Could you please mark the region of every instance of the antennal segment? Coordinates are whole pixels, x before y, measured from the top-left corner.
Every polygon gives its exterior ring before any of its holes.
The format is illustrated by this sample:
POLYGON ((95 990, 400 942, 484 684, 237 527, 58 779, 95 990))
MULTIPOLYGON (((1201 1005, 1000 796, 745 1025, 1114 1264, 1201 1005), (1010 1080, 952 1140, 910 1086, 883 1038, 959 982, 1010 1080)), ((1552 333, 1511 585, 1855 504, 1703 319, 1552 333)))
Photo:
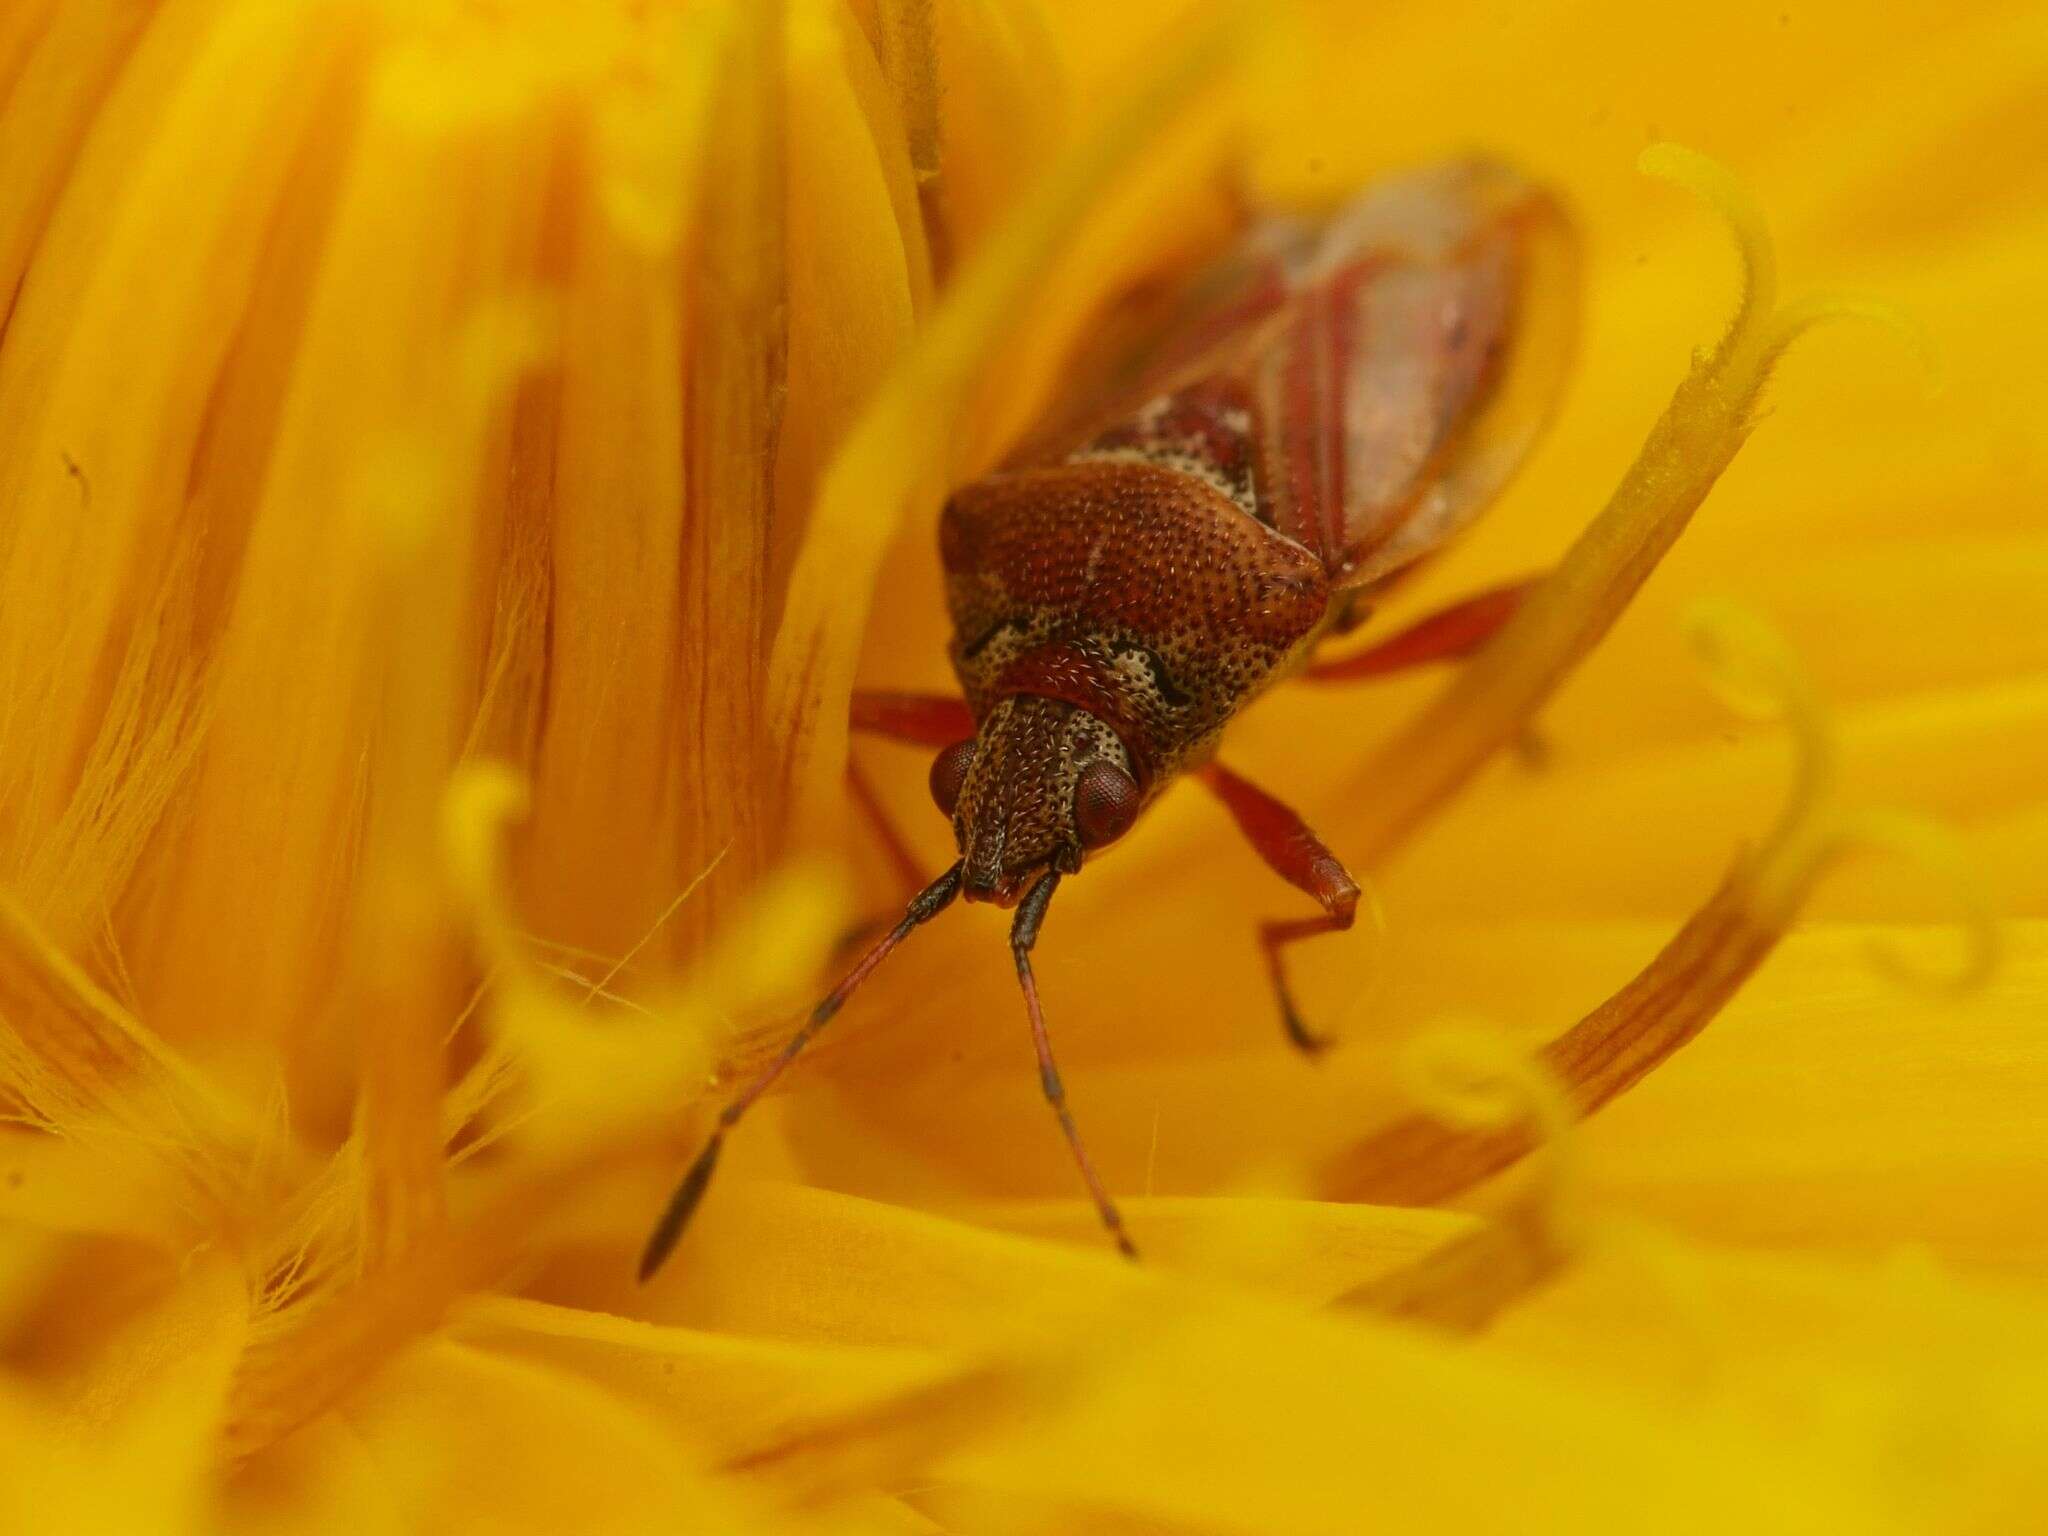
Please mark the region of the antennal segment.
POLYGON ((724 1136, 771 1086, 868 977, 913 930, 945 910, 959 892, 963 867, 957 862, 911 900, 902 919, 864 954, 843 980, 820 1001, 775 1059, 721 1111, 711 1135, 683 1178, 646 1243, 638 1268, 638 1279, 644 1283, 654 1275, 670 1255, 702 1197, 716 1167, 724 1136))
POLYGON ((1133 1261, 1138 1257, 1118 1210, 1093 1167, 1065 1101, 1064 1089, 1051 1050, 1030 958, 1050 900, 1062 876, 1056 868, 1047 872, 1019 902, 1010 940, 1036 1050, 1044 1094, 1055 1113, 1102 1221, 1122 1253, 1133 1261))

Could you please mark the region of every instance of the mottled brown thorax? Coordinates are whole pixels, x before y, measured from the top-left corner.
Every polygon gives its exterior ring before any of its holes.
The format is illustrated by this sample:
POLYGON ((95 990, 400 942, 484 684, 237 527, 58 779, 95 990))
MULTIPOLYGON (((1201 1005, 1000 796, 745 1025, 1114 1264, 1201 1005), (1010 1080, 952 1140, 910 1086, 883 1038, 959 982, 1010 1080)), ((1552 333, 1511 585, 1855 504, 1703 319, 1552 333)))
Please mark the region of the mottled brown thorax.
POLYGON ((1084 711, 1115 733, 1148 800, 1184 769, 1204 760, 1229 717, 1283 672, 1325 617, 1329 590, 1322 565, 1306 548, 1252 518, 1205 478, 1154 463, 1100 459, 996 474, 957 491, 941 519, 941 551, 954 630, 951 658, 977 722, 1003 699, 1026 697, 1061 701, 1084 711))

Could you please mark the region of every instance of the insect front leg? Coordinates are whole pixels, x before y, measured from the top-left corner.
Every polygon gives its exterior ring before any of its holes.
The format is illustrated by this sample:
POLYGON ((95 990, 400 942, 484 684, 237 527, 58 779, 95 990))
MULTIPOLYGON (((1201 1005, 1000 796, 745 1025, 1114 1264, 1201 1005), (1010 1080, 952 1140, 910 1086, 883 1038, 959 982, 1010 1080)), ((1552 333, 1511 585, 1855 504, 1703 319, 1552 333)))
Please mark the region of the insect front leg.
MULTIPOLYGON (((847 785, 854 803, 868 823, 906 894, 914 892, 923 886, 924 878, 910 846, 888 811, 873 783, 855 758, 849 757, 846 768, 847 785)), ((858 931, 865 932, 870 925, 864 923, 858 931)))
POLYGON ((1286 946, 1317 935, 1351 928, 1361 889, 1341 862, 1291 808, 1224 766, 1213 762, 1197 771, 1200 778, 1219 798, 1260 856, 1285 880, 1314 897, 1324 909, 1324 917, 1262 923, 1259 932, 1261 945, 1289 1040, 1311 1056, 1325 1048, 1330 1041, 1308 1030, 1297 1009, 1287 980, 1282 951, 1286 946))
MULTIPOLYGON (((1351 655, 1312 663, 1299 675, 1307 681, 1334 683, 1388 675, 1431 663, 1461 659, 1473 654, 1506 624, 1542 577, 1530 577, 1480 592, 1429 615, 1375 645, 1351 655)), ((1345 632, 1341 622, 1336 632, 1345 632)))
MULTIPOLYGON (((941 695, 863 690, 852 695, 849 713, 850 730, 910 744, 942 748, 975 733, 973 716, 964 700, 941 695)), ((852 801, 870 826, 907 897, 921 889, 926 882, 909 842, 892 818, 868 774, 851 756, 845 769, 852 801)), ((880 918, 857 923, 841 940, 841 947, 872 938, 890 919, 880 918)))
MULTIPOLYGON (((975 722, 966 701, 944 695, 857 690, 850 701, 849 729, 909 744, 943 748, 975 734, 975 722)), ((919 890, 925 883, 908 843, 888 813, 871 780, 853 759, 848 760, 847 777, 854 802, 869 822, 907 893, 919 890)))
POLYGON ((907 743, 942 748, 975 734, 975 720, 965 700, 945 695, 904 692, 861 690, 852 695, 849 712, 850 730, 907 743))

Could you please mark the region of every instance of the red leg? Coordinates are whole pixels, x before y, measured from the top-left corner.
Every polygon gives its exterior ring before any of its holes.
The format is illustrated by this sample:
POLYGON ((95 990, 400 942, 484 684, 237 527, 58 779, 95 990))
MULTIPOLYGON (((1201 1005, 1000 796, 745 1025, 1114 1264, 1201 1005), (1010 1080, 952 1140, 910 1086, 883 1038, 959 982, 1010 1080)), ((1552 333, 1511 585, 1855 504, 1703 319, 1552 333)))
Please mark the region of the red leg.
MULTIPOLYGON (((965 701, 940 695, 888 692, 858 691, 851 697, 850 729, 913 744, 944 747, 973 734, 976 726, 965 701)), ((907 893, 919 891, 926 882, 910 847, 857 760, 849 758, 847 768, 848 786, 854 802, 869 823, 907 893)), ((872 937, 879 923, 871 921, 856 925, 843 940, 844 944, 872 937)))
POLYGON ((1540 578, 1528 578, 1476 594, 1425 618, 1373 646, 1348 656, 1313 663, 1300 675, 1310 681, 1332 683, 1390 674, 1435 662, 1465 658, 1477 650, 1507 622, 1540 578))
POLYGON ((904 742, 942 748, 976 734, 976 723, 965 701, 942 695, 858 690, 851 698, 849 727, 854 731, 877 735, 904 742))
POLYGON ((915 893, 925 882, 919 866, 907 842, 894 822, 866 774, 855 759, 849 758, 846 771, 849 789, 855 804, 865 816, 907 893, 915 893))
POLYGON ((1361 890, 1349 872, 1291 808, 1221 765, 1213 762, 1197 772, 1204 783, 1216 794, 1258 853, 1278 875, 1317 900, 1327 914, 1323 917, 1262 924, 1258 934, 1290 1041, 1312 1055, 1329 1043, 1307 1029, 1294 1003, 1286 977, 1281 951, 1288 945, 1322 933, 1350 929, 1361 890))

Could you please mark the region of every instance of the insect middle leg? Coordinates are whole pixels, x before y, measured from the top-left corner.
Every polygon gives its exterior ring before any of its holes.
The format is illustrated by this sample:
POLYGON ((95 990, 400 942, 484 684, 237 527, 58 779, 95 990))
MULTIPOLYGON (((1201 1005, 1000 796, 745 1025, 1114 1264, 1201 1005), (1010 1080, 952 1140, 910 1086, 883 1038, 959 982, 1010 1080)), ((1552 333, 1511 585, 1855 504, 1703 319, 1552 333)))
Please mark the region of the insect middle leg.
POLYGON ((1223 804, 1258 853, 1278 875, 1315 898, 1324 909, 1323 917, 1263 923, 1259 930, 1260 943, 1288 1037, 1299 1048, 1312 1055, 1327 1047, 1329 1040, 1308 1030, 1292 997, 1282 953, 1287 946, 1319 934, 1348 930, 1354 921, 1361 889, 1342 863, 1291 808, 1227 768, 1213 762, 1197 771, 1200 778, 1223 804))
MULTIPOLYGON (((1392 674, 1436 662, 1461 659, 1475 652, 1506 624, 1541 577, 1531 577, 1482 591, 1425 617, 1373 646, 1344 657, 1312 662, 1300 675, 1306 681, 1325 683, 1344 682, 1392 674)), ((1348 632, 1341 622, 1335 632, 1348 632)))

